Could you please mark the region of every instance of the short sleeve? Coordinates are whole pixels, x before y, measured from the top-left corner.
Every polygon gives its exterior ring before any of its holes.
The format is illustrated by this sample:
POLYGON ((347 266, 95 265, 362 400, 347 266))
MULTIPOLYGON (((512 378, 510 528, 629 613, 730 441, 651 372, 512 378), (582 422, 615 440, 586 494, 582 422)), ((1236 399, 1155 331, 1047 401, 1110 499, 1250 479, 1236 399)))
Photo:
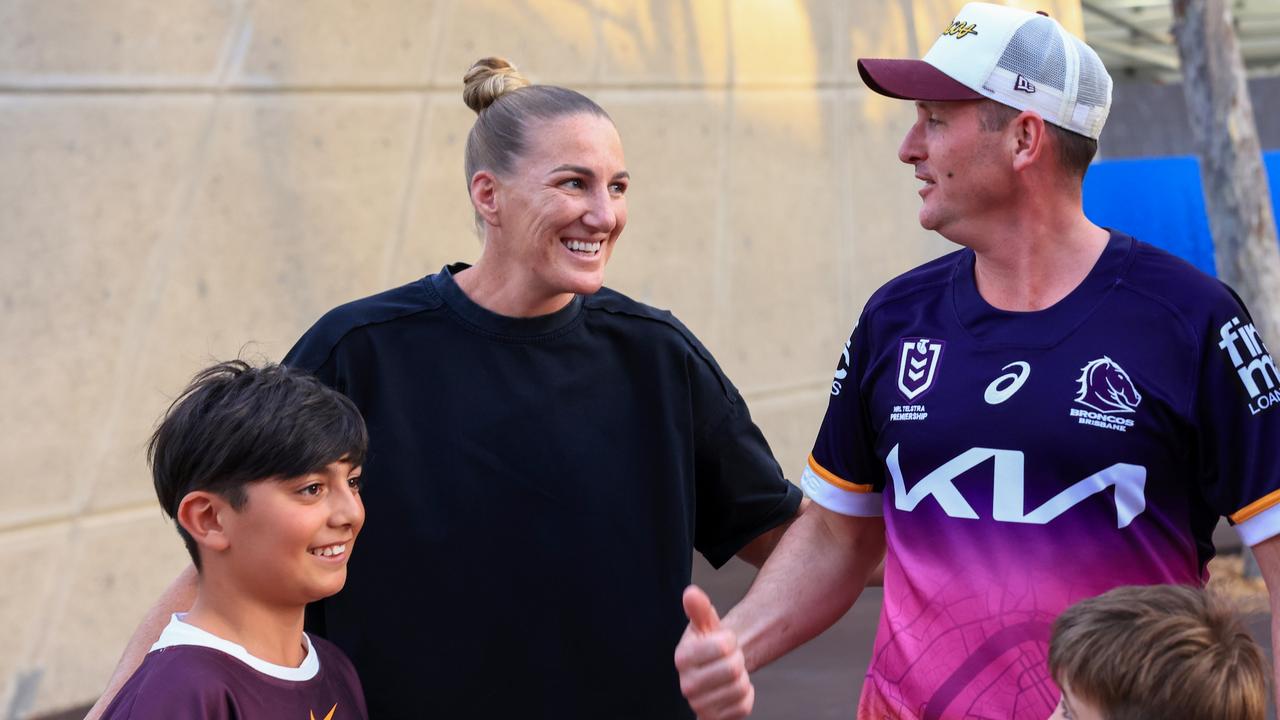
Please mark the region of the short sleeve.
MULTIPOLYGON (((242 716, 230 689, 218 667, 198 660, 193 662, 173 661, 158 654, 166 651, 152 651, 103 713, 103 720, 230 720, 242 716)), ((183 653, 179 656, 189 661, 192 655, 183 653)))
POLYGON ((789 520, 798 510, 802 495, 798 488, 785 478, 765 438, 753 421, 745 402, 714 364, 697 362, 696 375, 702 375, 700 382, 714 384, 716 389, 694 399, 701 413, 709 417, 719 417, 698 434, 694 451, 696 495, 694 546, 715 567, 720 567, 757 536, 789 520))
POLYGON ((867 326, 865 315, 846 342, 834 376, 828 406, 812 451, 801 476, 801 488, 814 502, 831 511, 850 516, 874 517, 883 515, 884 474, 873 452, 874 443, 863 396, 864 381, 870 354, 867 326))
POLYGON ((1204 337, 1194 408, 1198 428, 1201 490, 1210 506, 1233 522, 1246 545, 1255 545, 1280 533, 1280 376, 1272 356, 1242 302, 1232 293, 1219 302, 1204 337))

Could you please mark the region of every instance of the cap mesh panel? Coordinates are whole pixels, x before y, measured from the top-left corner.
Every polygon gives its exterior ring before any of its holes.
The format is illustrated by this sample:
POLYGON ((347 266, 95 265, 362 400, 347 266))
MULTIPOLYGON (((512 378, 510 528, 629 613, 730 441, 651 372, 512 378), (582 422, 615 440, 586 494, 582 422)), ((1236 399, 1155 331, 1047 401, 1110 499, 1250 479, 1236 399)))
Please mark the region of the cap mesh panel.
POLYGON ((1109 93, 1110 79, 1096 54, 1086 45, 1082 42, 1076 41, 1080 57, 1080 74, 1077 98, 1078 103, 1096 107, 1106 107, 1109 93))
POLYGON ((1052 21, 1047 18, 1038 18, 1026 22, 1015 31, 997 65, 1001 68, 1029 79, 1036 83, 1053 87, 1065 92, 1066 58, 1061 38, 1052 21))

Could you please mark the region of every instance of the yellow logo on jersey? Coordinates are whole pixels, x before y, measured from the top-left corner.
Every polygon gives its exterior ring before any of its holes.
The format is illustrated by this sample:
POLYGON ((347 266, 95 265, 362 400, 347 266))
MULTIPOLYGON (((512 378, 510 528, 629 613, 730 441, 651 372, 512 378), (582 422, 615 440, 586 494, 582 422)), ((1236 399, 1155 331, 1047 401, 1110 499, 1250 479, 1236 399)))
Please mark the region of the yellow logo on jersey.
MULTIPOLYGON (((323 720, 333 720, 333 717, 336 710, 336 703, 324 717, 323 720)), ((316 720, 314 713, 315 712, 309 711, 310 720, 316 720)))

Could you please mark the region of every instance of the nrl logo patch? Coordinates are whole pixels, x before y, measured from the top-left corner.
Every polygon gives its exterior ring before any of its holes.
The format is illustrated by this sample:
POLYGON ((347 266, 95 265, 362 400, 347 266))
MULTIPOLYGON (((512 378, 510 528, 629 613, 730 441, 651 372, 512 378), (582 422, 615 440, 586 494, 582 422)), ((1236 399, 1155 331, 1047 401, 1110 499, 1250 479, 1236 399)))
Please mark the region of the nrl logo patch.
POLYGON ((1117 362, 1105 355, 1100 358, 1090 361, 1082 369, 1075 401, 1093 412, 1072 408, 1071 416, 1079 419, 1079 423, 1123 432, 1134 425, 1134 420, 1119 416, 1135 413, 1142 397, 1130 377, 1117 362))
POLYGON ((945 341, 927 338, 903 338, 901 342, 897 386, 901 394, 906 400, 911 401, 924 394, 932 388, 936 379, 941 355, 945 345, 945 341))

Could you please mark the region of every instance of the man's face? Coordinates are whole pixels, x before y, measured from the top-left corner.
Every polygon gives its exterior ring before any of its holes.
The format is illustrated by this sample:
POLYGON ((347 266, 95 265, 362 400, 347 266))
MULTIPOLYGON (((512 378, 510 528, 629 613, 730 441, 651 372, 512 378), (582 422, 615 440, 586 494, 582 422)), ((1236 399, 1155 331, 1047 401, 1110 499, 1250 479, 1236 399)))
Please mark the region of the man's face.
POLYGON ((1048 720, 1106 720, 1104 714, 1097 708, 1073 694, 1068 686, 1064 686, 1062 697, 1054 713, 1048 720))
POLYGON ((899 159, 915 168, 915 176, 925 183, 919 192, 923 202, 918 219, 925 229, 933 230, 956 242, 971 244, 967 231, 983 228, 982 220, 998 212, 1005 206, 1010 192, 1011 171, 1005 131, 988 131, 983 128, 981 104, 988 101, 916 102, 917 118, 899 146, 899 159))

